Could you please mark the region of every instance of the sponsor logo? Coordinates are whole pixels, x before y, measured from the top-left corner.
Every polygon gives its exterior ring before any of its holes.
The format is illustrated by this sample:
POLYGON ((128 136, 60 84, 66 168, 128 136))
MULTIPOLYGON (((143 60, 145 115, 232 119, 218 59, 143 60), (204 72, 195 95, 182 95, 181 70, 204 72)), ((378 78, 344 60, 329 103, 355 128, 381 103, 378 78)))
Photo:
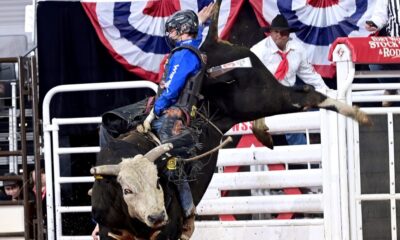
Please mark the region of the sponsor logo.
POLYGON ((245 122, 241 123, 234 125, 231 129, 232 133, 233 132, 250 131, 252 127, 252 122, 245 122))
POLYGON ((400 39, 395 37, 371 37, 370 41, 368 42, 370 49, 373 49, 378 50, 378 54, 384 58, 399 58, 400 56, 400 48, 399 50, 400 44, 400 39))
POLYGON ((171 81, 176 73, 179 66, 179 64, 177 64, 173 66, 173 69, 170 75, 169 76, 168 81, 171 81))

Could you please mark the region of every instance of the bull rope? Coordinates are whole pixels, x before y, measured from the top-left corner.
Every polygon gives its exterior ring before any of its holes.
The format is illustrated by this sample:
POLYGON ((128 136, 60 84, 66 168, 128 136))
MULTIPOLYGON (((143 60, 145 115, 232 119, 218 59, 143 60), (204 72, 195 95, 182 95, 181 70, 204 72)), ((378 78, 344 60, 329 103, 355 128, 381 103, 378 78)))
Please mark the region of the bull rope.
MULTIPOLYGON (((230 138, 230 136, 227 138, 219 144, 219 145, 212 149, 199 155, 190 158, 184 159, 178 159, 178 161, 183 162, 189 162, 193 161, 198 160, 215 152, 227 145, 229 143, 233 141, 231 136, 230 138)), ((196 114, 206 121, 206 124, 208 124, 212 126, 215 130, 223 136, 224 134, 212 121, 199 111, 196 111, 196 114)))
MULTIPOLYGON (((183 158, 177 159, 177 162, 189 162, 193 161, 198 160, 215 152, 227 145, 229 143, 233 141, 232 136, 231 138, 230 136, 223 141, 219 144, 219 145, 212 149, 199 155, 190 158, 182 159, 183 158)), ((206 121, 206 124, 208 124, 212 126, 215 130, 223 136, 224 134, 212 121, 199 111, 196 111, 196 114, 206 121)), ((150 131, 146 133, 159 145, 161 145, 161 143, 159 139, 155 134, 150 131)), ((143 133, 143 126, 139 124, 136 129, 139 132, 143 133)))
POLYGON ((197 114, 206 121, 206 123, 210 124, 213 128, 221 134, 222 137, 225 134, 212 122, 211 122, 209 118, 208 118, 199 111, 196 111, 196 115, 197 114))
POLYGON ((209 155, 217 151, 222 148, 229 143, 232 142, 232 137, 230 136, 227 138, 220 144, 214 148, 202 154, 195 156, 191 158, 183 159, 178 159, 177 161, 189 162, 200 159, 201 158, 209 155))

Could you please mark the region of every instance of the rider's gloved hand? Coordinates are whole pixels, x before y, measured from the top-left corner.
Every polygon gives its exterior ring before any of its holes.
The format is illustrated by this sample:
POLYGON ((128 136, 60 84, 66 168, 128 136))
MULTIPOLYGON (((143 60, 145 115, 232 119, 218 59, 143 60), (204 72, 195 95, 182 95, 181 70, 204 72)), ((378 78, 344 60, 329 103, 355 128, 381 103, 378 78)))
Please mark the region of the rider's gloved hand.
POLYGON ((151 123, 154 119, 155 118, 154 109, 152 109, 149 114, 146 118, 143 123, 143 132, 146 133, 151 130, 151 123))

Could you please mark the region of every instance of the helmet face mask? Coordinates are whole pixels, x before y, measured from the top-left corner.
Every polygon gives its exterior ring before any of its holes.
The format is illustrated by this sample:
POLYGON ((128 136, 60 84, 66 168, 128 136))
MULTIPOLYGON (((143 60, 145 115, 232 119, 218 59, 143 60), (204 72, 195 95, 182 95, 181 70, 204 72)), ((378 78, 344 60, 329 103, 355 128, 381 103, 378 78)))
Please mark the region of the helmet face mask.
POLYGON ((177 29, 177 25, 174 23, 172 22, 168 24, 168 27, 167 24, 166 24, 165 30, 167 36, 171 31, 175 29, 175 30, 177 29))
POLYGON ((166 31, 166 40, 167 44, 171 49, 175 47, 180 37, 180 35, 178 33, 175 28, 170 29, 167 33, 166 31))
POLYGON ((198 19, 197 15, 194 11, 190 10, 183 10, 175 13, 170 17, 168 19, 165 24, 165 30, 167 41, 168 42, 170 46, 175 46, 176 42, 179 39, 172 34, 174 29, 176 30, 176 35, 180 36, 181 35, 186 33, 191 34, 197 34, 198 28, 198 19))

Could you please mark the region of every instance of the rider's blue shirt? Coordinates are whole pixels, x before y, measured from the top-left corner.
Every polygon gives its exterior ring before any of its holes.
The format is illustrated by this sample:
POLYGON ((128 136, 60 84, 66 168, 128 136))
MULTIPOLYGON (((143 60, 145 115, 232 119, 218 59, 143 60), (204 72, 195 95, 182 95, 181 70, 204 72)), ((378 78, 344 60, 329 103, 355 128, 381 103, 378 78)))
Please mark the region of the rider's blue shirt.
MULTIPOLYGON (((195 75, 199 71, 201 67, 201 63, 196 54, 188 49, 182 49, 173 53, 169 60, 168 69, 166 69, 167 73, 165 80, 165 88, 159 97, 155 102, 154 107, 154 113, 158 116, 162 115, 163 111, 173 106, 178 100, 181 92, 185 85, 187 79, 191 76, 195 75)), ((187 45, 197 48, 199 48, 201 41, 201 34, 198 34, 198 37, 195 39, 191 39, 178 42, 176 47, 187 45)), ((198 32, 201 33, 202 29, 201 27, 198 32)))

